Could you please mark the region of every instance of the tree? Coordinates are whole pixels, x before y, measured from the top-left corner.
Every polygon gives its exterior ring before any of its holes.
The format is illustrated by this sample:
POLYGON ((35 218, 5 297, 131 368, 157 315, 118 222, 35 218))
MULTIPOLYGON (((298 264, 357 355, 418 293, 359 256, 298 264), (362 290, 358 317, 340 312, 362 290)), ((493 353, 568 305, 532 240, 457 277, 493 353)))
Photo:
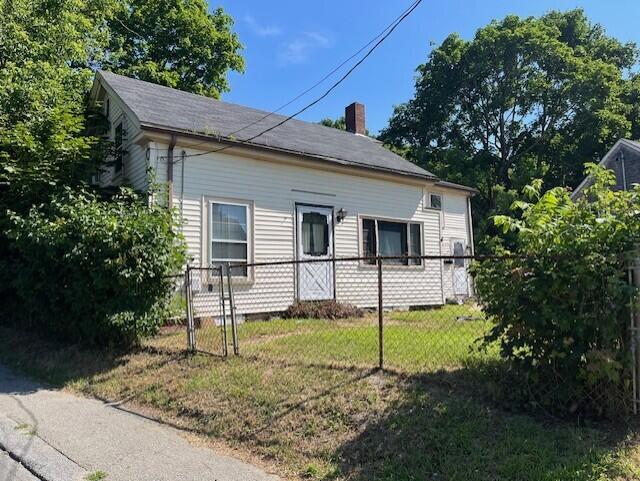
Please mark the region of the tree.
MULTIPOLYGON (((381 139, 392 146, 408 148, 408 158, 445 178, 477 187, 481 191, 475 206, 476 219, 486 219, 489 215, 505 211, 520 189, 534 178, 543 178, 545 186, 578 185, 585 161, 596 161, 616 139, 628 134, 631 126, 627 116, 629 112, 622 95, 625 90, 624 73, 637 59, 636 45, 622 43, 606 35, 601 26, 590 23, 581 9, 564 13, 552 12, 540 18, 522 18, 510 16, 479 29, 472 40, 466 41, 454 33, 431 53, 428 62, 418 67, 415 96, 410 101, 396 108, 388 126, 381 134, 381 139)), ((477 221, 480 239, 495 230, 477 221)))
POLYGON ((72 0, 53 2, 42 0, 14 0, 2 2, 3 26, 0 30, 0 231, 8 209, 23 213, 34 204, 46 201, 47 197, 64 186, 75 186, 85 181, 103 159, 97 155, 98 139, 85 135, 85 98, 93 76, 90 66, 99 60, 101 53, 100 47, 106 39, 107 33, 103 26, 105 2, 72 0))
POLYGON ((346 125, 345 118, 346 117, 342 116, 334 120, 330 118, 325 118, 321 120, 320 120, 319 124, 323 125, 327 127, 335 128, 341 130, 346 130, 346 125))
MULTIPOLYGON (((336 119, 326 118, 320 120, 319 124, 329 127, 341 130, 346 130, 346 124, 345 117, 341 116, 336 119)), ((365 128, 365 135, 372 137, 371 136, 369 130, 365 128)))
POLYGON ((0 0, 3 17, 0 32, 0 301, 5 307, 0 322, 11 322, 7 307, 20 301, 14 320, 25 327, 29 321, 70 338, 74 333, 92 341, 108 337, 130 341, 154 331, 160 320, 156 307, 163 307, 166 292, 171 286, 166 276, 181 265, 181 241, 174 233, 172 213, 147 205, 147 196, 125 192, 114 195, 88 187, 87 180, 105 162, 110 145, 99 131, 87 128, 102 117, 85 104, 96 68, 111 68, 119 72, 214 97, 228 88, 225 77, 229 68, 241 70, 240 44, 231 29, 232 20, 219 9, 209 15, 203 0, 165 0, 158 2, 115 0, 0 0), (26 306, 34 295, 42 300, 26 306))
POLYGON ((132 77, 216 98, 230 89, 226 78, 228 70, 243 71, 245 62, 239 52, 242 47, 236 33, 232 32, 233 20, 220 7, 209 13, 205 0, 121 0, 108 21, 111 38, 103 68, 132 77))

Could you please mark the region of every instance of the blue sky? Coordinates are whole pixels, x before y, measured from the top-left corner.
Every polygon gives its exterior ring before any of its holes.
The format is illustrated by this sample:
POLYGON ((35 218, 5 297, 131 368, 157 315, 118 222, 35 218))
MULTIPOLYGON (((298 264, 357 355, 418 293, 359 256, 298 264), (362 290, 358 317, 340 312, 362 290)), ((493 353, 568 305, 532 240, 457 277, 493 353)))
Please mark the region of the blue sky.
MULTIPOLYGON (((222 95, 224 100, 271 111, 310 86, 374 37, 410 4, 411 0, 343 0, 297 1, 289 0, 241 0, 225 3, 208 0, 211 7, 222 6, 236 21, 235 29, 245 47, 243 52, 246 62, 246 72, 241 75, 232 72, 229 77, 231 92, 222 95)), ((375 133, 386 125, 395 105, 407 100, 412 96, 416 66, 425 61, 434 43, 438 44, 450 33, 457 32, 465 38, 472 37, 476 29, 495 19, 514 13, 522 16, 539 15, 553 9, 565 10, 580 7, 584 9, 591 20, 602 24, 608 33, 624 41, 640 42, 640 0, 448 0, 425 0, 417 10, 342 84, 329 97, 299 117, 304 120, 317 121, 325 117, 335 118, 343 115, 344 107, 354 100, 366 105, 367 127, 375 133)), ((288 114, 320 94, 330 83, 328 82, 282 112, 288 114)))

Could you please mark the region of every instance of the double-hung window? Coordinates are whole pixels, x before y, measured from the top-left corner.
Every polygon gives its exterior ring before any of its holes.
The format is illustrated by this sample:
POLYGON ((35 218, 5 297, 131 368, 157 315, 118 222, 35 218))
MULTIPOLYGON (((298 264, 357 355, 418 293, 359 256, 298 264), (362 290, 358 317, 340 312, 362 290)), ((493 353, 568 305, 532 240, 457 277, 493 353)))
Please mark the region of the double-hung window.
MULTIPOLYGON (((394 259, 386 259, 385 263, 401 265, 421 265, 423 261, 419 258, 411 258, 406 256, 422 256, 422 234, 421 223, 403 222, 373 219, 362 219, 362 245, 364 257, 374 257, 378 256, 389 257, 398 257, 394 259)), ((375 264, 375 259, 367 259, 365 263, 375 264)))
MULTIPOLYGON (((220 266, 226 263, 245 263, 249 262, 250 244, 250 206, 246 204, 211 202, 210 207, 210 262, 212 266, 220 266)), ((247 277, 247 267, 236 267, 231 270, 232 275, 247 277)))

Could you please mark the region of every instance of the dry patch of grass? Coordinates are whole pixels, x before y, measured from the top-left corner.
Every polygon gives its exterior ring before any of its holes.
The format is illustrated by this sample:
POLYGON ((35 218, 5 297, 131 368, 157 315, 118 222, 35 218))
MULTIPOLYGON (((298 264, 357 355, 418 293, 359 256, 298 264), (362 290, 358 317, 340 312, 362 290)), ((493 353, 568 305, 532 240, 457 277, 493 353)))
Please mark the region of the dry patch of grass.
MULTIPOLYGON (((347 369, 338 363, 309 363, 303 353, 292 348, 289 358, 267 326, 246 324, 245 339, 263 338, 261 350, 226 359, 206 354, 187 355, 179 349, 184 343, 184 332, 167 333, 134 352, 122 353, 88 351, 75 347, 59 347, 1 328, 0 360, 50 382, 84 394, 111 400, 129 399, 142 408, 152 408, 162 419, 237 450, 244 450, 277 467, 281 475, 313 479, 386 480, 462 480, 466 481, 631 480, 640 478, 639 452, 633 431, 546 421, 498 410, 483 400, 477 373, 452 367, 448 371, 401 374, 358 368, 347 369)), ((318 343, 330 330, 305 326, 303 333, 293 324, 288 324, 289 331, 304 335, 318 335, 318 343)))

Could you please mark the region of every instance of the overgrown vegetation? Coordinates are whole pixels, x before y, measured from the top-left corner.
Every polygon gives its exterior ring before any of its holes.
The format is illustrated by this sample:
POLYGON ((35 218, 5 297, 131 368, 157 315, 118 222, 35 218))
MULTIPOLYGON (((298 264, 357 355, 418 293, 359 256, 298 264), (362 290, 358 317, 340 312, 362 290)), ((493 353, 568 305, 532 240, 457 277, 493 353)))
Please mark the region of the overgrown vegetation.
POLYGON ((151 205, 132 192, 124 189, 108 201, 104 201, 89 192, 68 189, 64 194, 52 197, 48 205, 31 209, 26 216, 12 215, 7 235, 10 240, 8 251, 11 261, 4 266, 3 281, 16 295, 11 299, 13 311, 10 319, 16 320, 23 328, 71 341, 82 341, 95 344, 131 344, 140 338, 155 334, 167 311, 173 279, 169 277, 180 269, 184 261, 178 235, 174 232, 171 212, 162 207, 151 205))
POLYGON ((610 187, 615 184, 614 174, 593 164, 588 168, 594 182, 579 200, 573 201, 565 188, 555 188, 541 195, 541 182, 536 182, 524 192, 534 203, 519 201, 513 206, 520 211, 521 220, 503 216, 495 218, 496 224, 514 235, 516 248, 502 253, 519 255, 509 260, 478 263, 473 268, 476 289, 485 312, 495 324, 486 342, 499 342, 501 356, 511 364, 511 375, 505 378, 505 393, 530 406, 565 414, 573 413, 619 416, 628 411, 631 359, 629 332, 629 303, 638 293, 629 285, 627 271, 630 261, 637 256, 636 243, 640 236, 640 189, 613 192, 610 187))
POLYGON ((129 342, 154 332, 160 305, 170 284, 162 277, 178 267, 183 247, 172 231, 172 216, 163 209, 147 206, 148 193, 121 192, 115 195, 87 185, 91 176, 110 165, 112 145, 102 136, 104 119, 87 100, 95 70, 105 68, 150 81, 216 97, 228 88, 225 76, 230 69, 242 71, 243 65, 238 37, 232 30, 233 22, 220 8, 209 14, 205 0, 172 0, 159 3, 147 0, 14 0, 0 2, 3 21, 0 31, 0 303, 3 307, 0 323, 10 322, 68 339, 107 342, 129 342))

